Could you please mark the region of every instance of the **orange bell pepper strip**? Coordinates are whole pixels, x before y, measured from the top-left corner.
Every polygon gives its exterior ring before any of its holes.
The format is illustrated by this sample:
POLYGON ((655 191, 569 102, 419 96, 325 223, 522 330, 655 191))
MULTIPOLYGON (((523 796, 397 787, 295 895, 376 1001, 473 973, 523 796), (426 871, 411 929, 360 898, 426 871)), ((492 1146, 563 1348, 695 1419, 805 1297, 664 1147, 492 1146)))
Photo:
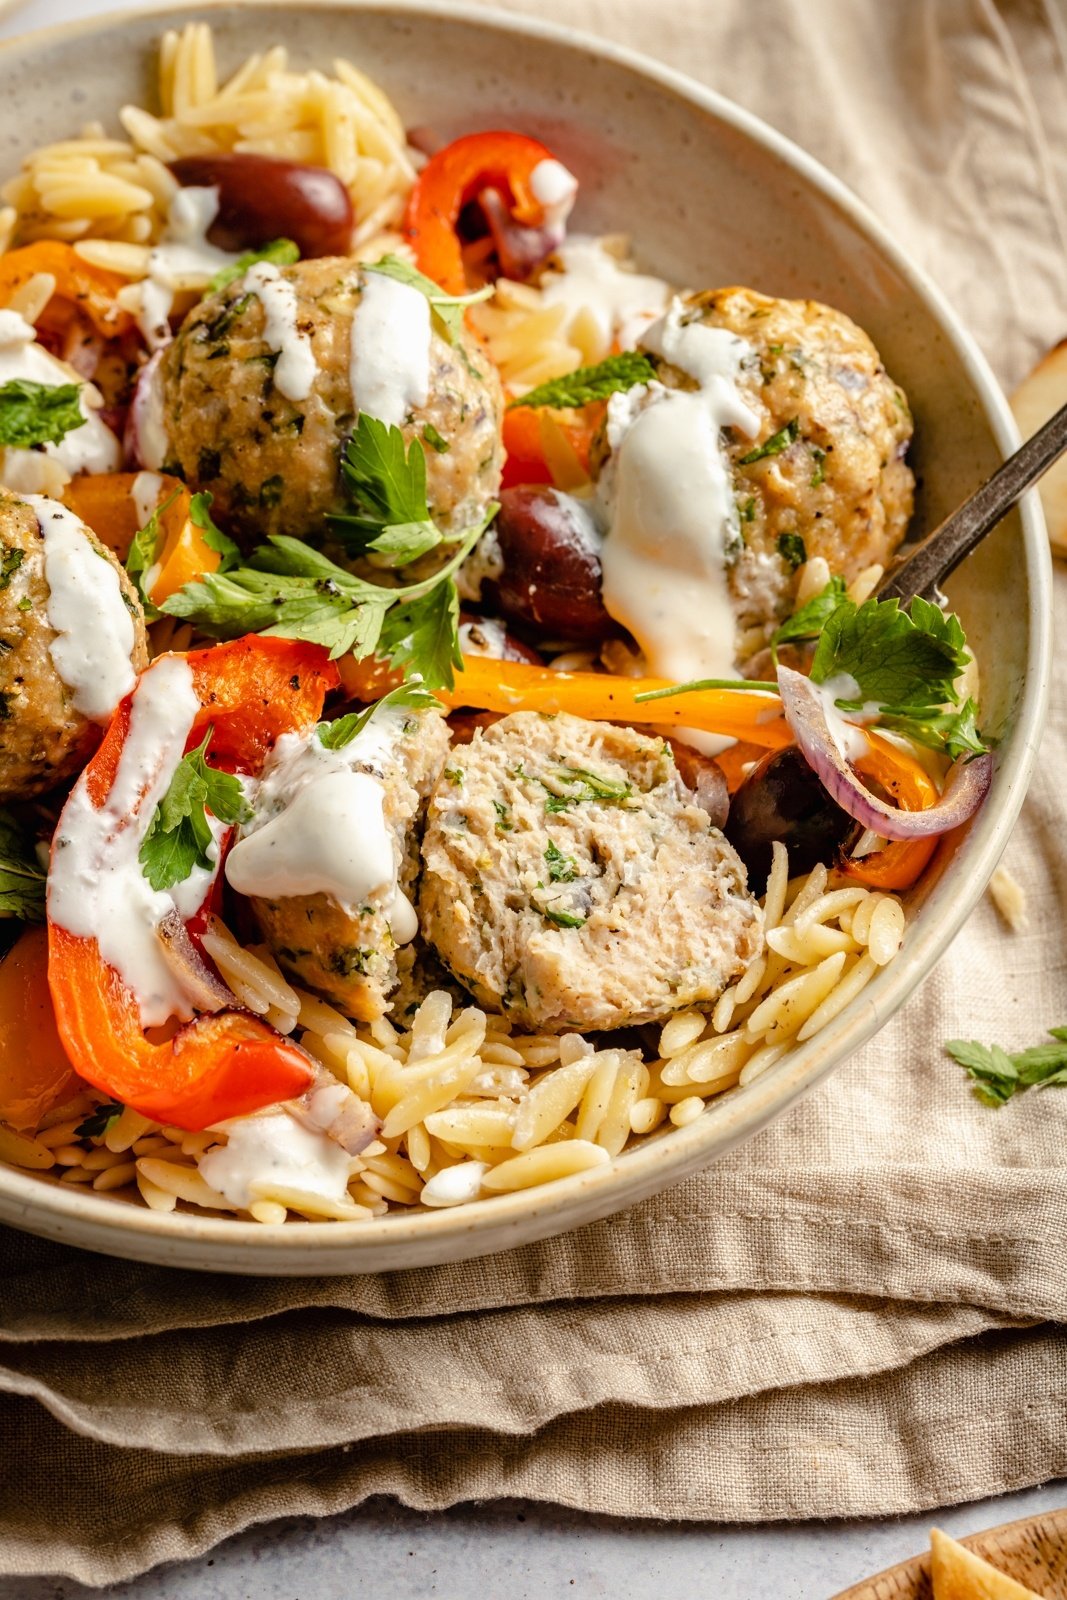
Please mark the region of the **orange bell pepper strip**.
POLYGON ((38 320, 38 327, 64 333, 76 313, 82 313, 104 338, 118 338, 134 326, 133 317, 117 305, 116 296, 127 280, 119 275, 91 265, 80 257, 69 243, 55 240, 41 240, 0 256, 0 306, 6 306, 15 292, 34 276, 44 273, 55 277, 55 291, 38 320))
MULTIPOLYGON (((642 702, 637 697, 644 693, 672 687, 665 679, 627 678, 606 673, 584 672, 564 673, 531 664, 467 655, 451 689, 437 688, 433 692, 447 707, 486 710, 506 714, 517 711, 534 711, 550 715, 564 712, 593 721, 604 720, 655 726, 687 726, 744 740, 764 751, 793 743, 793 736, 781 713, 779 697, 773 692, 726 689, 689 691, 666 699, 642 702)), ((400 683, 400 676, 379 660, 347 658, 340 663, 343 688, 355 698, 369 703, 400 683)))
POLYGON ((500 192, 516 224, 537 227, 545 220, 544 208, 531 189, 531 175, 541 162, 555 159, 550 151, 538 141, 513 131, 494 131, 462 136, 432 156, 417 178, 405 212, 401 231, 412 247, 419 270, 451 294, 462 295, 469 291, 458 228, 462 208, 489 187, 500 192))
MULTIPOLYGON (((868 729, 869 750, 853 765, 861 778, 879 784, 903 810, 923 810, 935 804, 938 798, 937 787, 917 759, 868 729)), ((889 842, 884 850, 855 860, 845 857, 837 863, 839 872, 850 881, 885 891, 899 891, 911 887, 925 870, 940 841, 934 836, 914 840, 889 842)))
POLYGON ((603 403, 595 403, 579 409, 564 411, 519 407, 505 411, 503 425, 505 459, 501 487, 545 483, 566 490, 572 490, 588 482, 590 475, 590 451, 605 410, 603 403))
MULTIPOLYGON (((175 477, 161 475, 157 506, 163 538, 148 598, 157 606, 191 581, 218 569, 222 555, 207 544, 203 531, 190 517, 191 496, 185 485, 175 477)), ((64 492, 65 503, 124 561, 141 523, 133 491, 138 473, 84 474, 72 479, 64 492)))
POLYGON ((0 1120, 20 1132, 35 1129, 46 1112, 78 1092, 81 1085, 60 1040, 48 985, 48 935, 45 926, 26 927, 0 964, 0 1120))
MULTIPOLYGON (((234 1009, 195 1016, 164 1043, 148 1039, 142 1026, 137 997, 102 958, 97 938, 77 936, 50 920, 48 978, 60 1039, 76 1070, 93 1086, 154 1120, 193 1130, 302 1094, 315 1075, 308 1056, 257 1017, 234 1009)), ((208 725, 214 728, 210 755, 219 766, 255 772, 279 735, 311 726, 320 715, 325 695, 338 679, 322 648, 300 642, 252 636, 187 654, 200 707, 189 742, 199 744, 208 725)), ((82 778, 92 804, 103 805, 112 787, 130 722, 131 697, 119 709, 82 778)))

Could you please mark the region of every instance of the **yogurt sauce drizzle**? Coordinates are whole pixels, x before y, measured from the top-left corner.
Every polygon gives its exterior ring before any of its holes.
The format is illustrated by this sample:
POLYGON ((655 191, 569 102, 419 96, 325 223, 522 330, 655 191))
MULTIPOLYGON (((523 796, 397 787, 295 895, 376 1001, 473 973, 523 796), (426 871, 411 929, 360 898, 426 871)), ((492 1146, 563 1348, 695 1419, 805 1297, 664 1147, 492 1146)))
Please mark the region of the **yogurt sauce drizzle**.
POLYGON ((431 316, 430 304, 422 292, 383 273, 367 272, 362 275, 361 291, 351 328, 350 387, 356 409, 391 425, 401 426, 413 409, 426 403, 430 388, 431 316))
POLYGON ((3 483, 18 491, 34 492, 54 486, 48 479, 48 465, 58 466, 65 480, 80 472, 104 473, 117 470, 122 461, 119 440, 99 417, 90 400, 100 398, 94 387, 37 343, 35 329, 16 312, 6 309, 0 311, 0 385, 19 378, 52 388, 71 383, 80 383, 79 407, 85 420, 81 426, 71 429, 58 444, 48 443, 34 450, 10 447, 1 451, 3 483))
POLYGON ((131 661, 135 640, 134 622, 124 600, 117 570, 94 546, 83 522, 59 502, 39 495, 27 495, 24 500, 33 508, 44 543, 44 573, 49 592, 46 611, 48 623, 56 635, 48 646, 56 672, 71 692, 75 708, 90 720, 106 723, 121 700, 134 686, 135 674, 131 661))
POLYGON ((338 751, 324 748, 316 732, 282 735, 268 761, 258 789, 255 816, 227 857, 225 877, 238 894, 284 898, 326 893, 352 912, 373 900, 388 909, 392 934, 398 943, 407 943, 417 931, 417 916, 397 883, 398 851, 384 816, 384 770, 408 714, 388 707, 378 712, 354 740, 338 751))
POLYGON ((219 192, 217 188, 189 186, 178 189, 170 203, 164 238, 150 253, 146 278, 126 292, 129 298, 123 302, 133 309, 138 326, 151 350, 161 349, 171 338, 169 316, 176 294, 183 290, 203 290, 216 273, 240 258, 210 244, 205 235, 218 214, 219 192))
POLYGON ((601 550, 604 606, 637 638, 651 673, 679 681, 704 677, 732 677, 735 672, 735 622, 725 571, 729 546, 739 535, 731 478, 719 431, 731 425, 750 437, 758 431, 758 419, 738 394, 736 379, 749 345, 728 331, 682 321, 685 305, 676 297, 667 316, 646 333, 644 344, 695 379, 699 386, 693 390, 668 389, 656 382, 612 396, 608 408, 608 439, 614 453, 603 485, 608 533, 601 550))
POLYGON ((273 1110, 223 1123, 217 1129, 227 1134, 227 1145, 206 1152, 196 1163, 204 1179, 232 1205, 244 1210, 274 1190, 297 1190, 337 1204, 348 1201, 347 1186, 353 1163, 339 1144, 300 1124, 284 1110, 273 1110))
POLYGON ((564 306, 568 312, 563 332, 575 335, 589 361, 599 361, 608 355, 615 341, 622 348, 632 348, 647 328, 666 312, 671 292, 664 280, 624 270, 600 239, 589 235, 571 234, 554 252, 564 271, 545 270, 538 285, 547 304, 564 306))
POLYGON ((183 753, 199 707, 190 666, 179 656, 162 656, 141 677, 132 698, 129 726, 109 796, 99 809, 90 800, 84 774, 79 778, 64 809, 54 841, 48 881, 48 908, 51 919, 75 936, 97 939, 103 960, 114 968, 137 999, 142 1027, 159 1026, 172 1017, 189 1021, 195 1008, 163 955, 156 929, 176 905, 184 920, 192 916, 208 892, 215 869, 196 868, 180 887, 180 895, 154 890, 143 873, 138 851, 183 753))
POLYGON ((265 315, 263 339, 279 357, 273 372, 273 384, 288 399, 295 402, 305 400, 311 391, 318 369, 310 338, 297 326, 297 301, 294 286, 283 278, 277 266, 268 262, 258 262, 245 273, 244 284, 259 300, 265 315))

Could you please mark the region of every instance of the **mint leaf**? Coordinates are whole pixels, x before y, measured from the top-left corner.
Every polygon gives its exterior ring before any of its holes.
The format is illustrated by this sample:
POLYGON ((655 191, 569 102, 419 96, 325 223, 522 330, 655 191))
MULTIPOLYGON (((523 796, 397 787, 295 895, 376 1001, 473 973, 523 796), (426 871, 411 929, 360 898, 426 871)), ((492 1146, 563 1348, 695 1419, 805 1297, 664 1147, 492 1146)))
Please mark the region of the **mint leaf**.
POLYGON ((203 533, 205 545, 221 556, 219 572, 225 572, 232 568, 240 558, 239 546, 215 524, 209 512, 214 498, 210 492, 200 492, 191 497, 189 519, 203 533))
POLYGON ((563 376, 540 385, 509 404, 508 410, 528 407, 575 408, 652 381, 657 374, 649 358, 639 352, 624 352, 609 357, 597 364, 579 368, 563 376))
POLYGON ((28 922, 43 922, 45 914, 46 873, 39 864, 30 835, 6 809, 0 809, 0 917, 13 918, 28 922))
POLYGON ((1048 1029, 1054 1043, 1034 1046, 1011 1055, 996 1045, 987 1046, 973 1040, 948 1040, 944 1047, 947 1053, 963 1066, 974 1082, 976 1095, 988 1104, 1001 1105, 1017 1093, 1034 1086, 1067 1086, 1067 1027, 1061 1026, 1048 1029))
POLYGON ((795 417, 782 428, 772 435, 761 445, 750 451, 739 459, 739 465, 744 466, 752 464, 766 458, 774 457, 784 452, 799 436, 799 420, 795 417))
POLYGON ((245 799, 241 782, 236 776, 208 766, 205 755, 214 729, 209 728, 200 746, 184 755, 176 768, 165 794, 157 807, 139 853, 143 873, 155 890, 166 890, 187 878, 196 867, 210 868, 212 862, 210 852, 214 839, 207 814, 228 825, 248 821, 252 813, 245 799))
POLYGON ((235 262, 221 269, 210 281, 205 292, 209 294, 217 292, 244 275, 249 268, 259 262, 265 261, 280 265, 293 264, 300 260, 299 248, 291 239, 279 238, 258 249, 250 250, 240 255, 235 262))
POLYGON ((344 748, 358 736, 380 710, 386 707, 419 709, 423 710, 441 705, 436 697, 418 684, 405 683, 390 691, 373 704, 359 712, 350 713, 333 721, 318 724, 317 730, 319 741, 325 748, 333 750, 344 748))
POLYGON ((80 408, 81 384, 74 383, 47 385, 23 378, 13 378, 0 385, 0 447, 31 448, 48 443, 58 444, 70 432, 84 425, 86 419, 80 408))
POLYGON ((430 304, 432 312, 442 326, 442 331, 449 343, 454 344, 462 331, 464 313, 467 307, 491 297, 494 291, 492 284, 460 296, 449 294, 407 261, 393 254, 388 254, 373 264, 365 264, 364 270, 390 277, 422 292, 430 304))

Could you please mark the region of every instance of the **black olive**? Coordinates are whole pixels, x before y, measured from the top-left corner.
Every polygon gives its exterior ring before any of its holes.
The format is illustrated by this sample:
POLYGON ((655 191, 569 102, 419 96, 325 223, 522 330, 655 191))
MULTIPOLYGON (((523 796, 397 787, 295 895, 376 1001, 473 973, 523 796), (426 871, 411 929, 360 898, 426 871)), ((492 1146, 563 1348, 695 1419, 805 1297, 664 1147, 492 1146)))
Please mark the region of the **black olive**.
POLYGON ((833 801, 797 747, 793 746, 767 755, 746 778, 732 798, 724 832, 748 868, 750 885, 761 894, 772 863, 772 843, 783 841, 788 851, 790 877, 807 871, 821 861, 829 864, 838 852, 854 843, 863 829, 833 801))

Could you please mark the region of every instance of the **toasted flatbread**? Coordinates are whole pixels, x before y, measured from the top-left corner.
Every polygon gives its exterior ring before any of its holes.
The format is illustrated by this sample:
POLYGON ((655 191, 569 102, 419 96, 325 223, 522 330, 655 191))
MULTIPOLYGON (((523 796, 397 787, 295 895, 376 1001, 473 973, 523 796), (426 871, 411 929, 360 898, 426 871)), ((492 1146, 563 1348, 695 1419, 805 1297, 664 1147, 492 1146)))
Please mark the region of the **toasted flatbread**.
MULTIPOLYGON (((1011 405, 1023 439, 1028 438, 1057 410, 1067 402, 1067 339, 1048 352, 1012 396, 1011 405)), ((1038 486, 1053 551, 1067 556, 1067 457, 1063 457, 1046 474, 1038 486)))
POLYGON ((936 1528, 931 1533, 931 1569, 933 1600, 1043 1600, 1034 1591, 999 1571, 967 1548, 936 1528))

